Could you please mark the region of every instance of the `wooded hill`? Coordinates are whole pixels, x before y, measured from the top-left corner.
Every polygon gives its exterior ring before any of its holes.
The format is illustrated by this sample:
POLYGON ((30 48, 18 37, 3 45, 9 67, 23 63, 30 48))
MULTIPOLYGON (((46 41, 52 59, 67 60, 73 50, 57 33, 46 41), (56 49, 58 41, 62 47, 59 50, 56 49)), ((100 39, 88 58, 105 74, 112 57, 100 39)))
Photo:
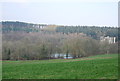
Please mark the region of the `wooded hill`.
MULTIPOLYGON (((118 38, 118 28, 108 27, 99 27, 93 26, 95 27, 83 26, 67 26, 51 25, 35 24, 20 22, 9 22, 5 21, 7 22, 2 22, 2 31, 3 29, 2 36, 2 59, 5 60, 35 60, 48 59, 52 59, 56 57, 51 57, 56 54, 56 53, 60 55, 61 54, 66 54, 66 58, 68 58, 68 54, 71 54, 73 58, 80 58, 85 57, 102 54, 117 54, 118 52, 118 44, 117 39, 115 43, 110 43, 110 44, 107 42, 106 41, 102 42, 99 40, 98 40, 100 36, 108 36, 112 37, 113 36, 118 38)), ((60 58, 64 58, 62 57, 57 57, 60 58)))
POLYGON ((110 27, 105 27, 91 26, 60 26, 62 27, 57 27, 56 32, 61 32, 66 34, 73 33, 83 33, 87 35, 88 36, 90 36, 95 39, 99 39, 101 35, 102 36, 107 36, 114 37, 118 37, 118 28, 110 27))
POLYGON ((65 26, 55 25, 39 24, 28 23, 16 21, 17 22, 11 21, 6 21, 2 22, 2 29, 3 33, 14 31, 18 31, 30 33, 28 32, 42 32, 40 31, 49 32, 56 32, 66 34, 75 33, 79 34, 77 33, 82 33, 86 34, 86 35, 98 40, 100 39, 100 36, 106 36, 115 37, 117 38, 116 41, 120 40, 120 38, 118 38, 118 32, 119 34, 118 29, 117 27, 108 27, 104 26, 106 27, 92 26, 65 26))

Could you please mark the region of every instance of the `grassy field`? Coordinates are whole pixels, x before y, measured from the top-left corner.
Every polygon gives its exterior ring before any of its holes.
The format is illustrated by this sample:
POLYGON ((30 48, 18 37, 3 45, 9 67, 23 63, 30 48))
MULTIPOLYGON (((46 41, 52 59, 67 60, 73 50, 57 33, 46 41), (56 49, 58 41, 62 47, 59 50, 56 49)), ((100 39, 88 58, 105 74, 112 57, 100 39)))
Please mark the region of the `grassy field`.
POLYGON ((111 54, 109 55, 99 55, 90 57, 75 59, 57 59, 49 60, 31 61, 3 61, 3 71, 2 69, 3 74, 2 78, 5 79, 117 79, 118 75, 118 55, 116 54, 111 54))

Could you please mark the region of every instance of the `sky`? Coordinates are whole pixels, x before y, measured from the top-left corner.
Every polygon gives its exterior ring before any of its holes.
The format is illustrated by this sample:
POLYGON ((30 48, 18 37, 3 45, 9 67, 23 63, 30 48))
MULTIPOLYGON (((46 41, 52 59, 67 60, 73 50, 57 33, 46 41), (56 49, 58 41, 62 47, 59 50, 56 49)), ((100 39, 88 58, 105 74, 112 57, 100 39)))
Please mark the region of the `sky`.
POLYGON ((32 23, 41 24, 49 24, 66 25, 70 25, 93 26, 114 26, 114 27, 118 26, 118 1, 116 0, 79 0, 2 0, 0 3, 0 14, 2 21, 19 21, 32 23))

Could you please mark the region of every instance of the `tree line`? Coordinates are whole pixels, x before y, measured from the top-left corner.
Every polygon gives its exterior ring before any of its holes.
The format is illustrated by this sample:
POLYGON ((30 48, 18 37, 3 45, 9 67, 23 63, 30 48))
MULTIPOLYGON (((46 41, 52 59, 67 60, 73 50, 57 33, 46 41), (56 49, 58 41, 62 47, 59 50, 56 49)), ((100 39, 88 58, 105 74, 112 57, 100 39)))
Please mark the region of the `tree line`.
POLYGON ((56 53, 61 54, 66 54, 66 58, 68 55, 68 54, 72 54, 73 58, 79 58, 84 57, 101 54, 109 54, 118 53, 118 43, 109 44, 108 42, 101 42, 98 40, 91 38, 93 37, 88 37, 86 34, 80 33, 63 34, 58 32, 45 32, 41 31, 43 32, 34 32, 30 33, 22 32, 15 32, 3 33, 2 38, 2 54, 3 60, 34 60, 49 59, 53 59, 52 55, 56 53))
POLYGON ((17 32, 28 32, 26 33, 33 32, 39 32, 40 30, 40 28, 38 27, 43 26, 48 26, 45 24, 38 24, 28 23, 16 21, 4 21, 0 22, 2 23, 2 32, 4 33, 8 33, 12 31, 17 32))
POLYGON ((92 26, 60 26, 56 28, 56 32, 60 32, 64 34, 77 33, 83 33, 87 35, 88 36, 93 37, 91 38, 99 40, 100 38, 100 36, 106 36, 115 37, 118 39, 115 41, 119 41, 120 39, 118 36, 118 33, 120 36, 120 32, 117 30, 120 30, 116 27, 106 27, 92 26))
MULTIPOLYGON (((118 35, 120 35, 119 28, 117 27, 109 27, 103 26, 105 27, 93 26, 61 26, 57 25, 59 26, 55 25, 57 26, 54 32, 57 32, 65 34, 76 33, 83 33, 87 35, 88 36, 92 37, 93 39, 100 40, 100 36, 105 36, 116 37, 116 41, 119 41, 120 39, 118 35)), ((8 33, 12 31, 17 32, 28 32, 26 33, 33 32, 38 32, 45 31, 46 33, 46 30, 40 28, 40 26, 44 26, 45 27, 50 26, 46 24, 37 24, 29 23, 21 22, 15 21, 17 22, 11 21, 5 21, 3 22, 2 23, 2 32, 4 33, 8 33)), ((49 32, 48 30, 47 32, 49 32)))

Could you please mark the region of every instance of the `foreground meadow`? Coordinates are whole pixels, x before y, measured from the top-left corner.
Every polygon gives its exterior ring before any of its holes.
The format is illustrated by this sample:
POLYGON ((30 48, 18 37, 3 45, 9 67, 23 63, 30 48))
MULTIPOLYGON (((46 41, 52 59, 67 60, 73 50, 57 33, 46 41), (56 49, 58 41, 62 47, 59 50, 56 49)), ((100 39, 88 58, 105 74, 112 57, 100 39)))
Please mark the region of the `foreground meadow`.
POLYGON ((75 59, 61 59, 43 60, 25 61, 3 61, 3 67, 2 73, 3 71, 2 78, 5 79, 117 79, 118 75, 118 54, 109 54, 104 55, 99 55, 90 57, 75 59))

